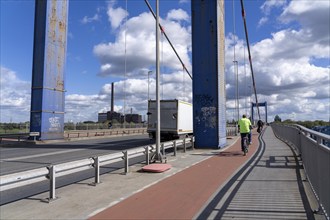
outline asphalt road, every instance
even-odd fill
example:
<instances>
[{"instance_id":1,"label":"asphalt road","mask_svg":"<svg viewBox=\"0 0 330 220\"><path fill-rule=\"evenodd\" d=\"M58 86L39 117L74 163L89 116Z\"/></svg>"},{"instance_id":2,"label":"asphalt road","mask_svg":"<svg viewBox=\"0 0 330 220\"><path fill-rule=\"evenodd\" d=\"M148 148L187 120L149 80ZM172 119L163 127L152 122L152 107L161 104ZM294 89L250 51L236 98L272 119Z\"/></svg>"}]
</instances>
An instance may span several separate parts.
<instances>
[{"instance_id":1,"label":"asphalt road","mask_svg":"<svg viewBox=\"0 0 330 220\"><path fill-rule=\"evenodd\" d=\"M27 143L15 145L10 145L6 147L0 147L0 176L32 169L44 167L61 163L103 155L122 151L127 149L153 144L148 137L148 135L135 135L133 136L113 137L109 138L86 140L74 141L62 143L37 145L31 143Z\"/></svg>"},{"instance_id":2,"label":"asphalt road","mask_svg":"<svg viewBox=\"0 0 330 220\"><path fill-rule=\"evenodd\" d=\"M112 138L87 140L63 143L41 145L27 144L29 143L4 147L0 147L0 170L1 176L4 175L47 166L51 164L57 164L76 160L89 158L95 156L114 153L124 151L122 150L153 144L148 137L148 135L137 135L135 136L113 137ZM3 191L0 191L0 205L2 205L45 192L49 191L49 181L44 181ZM94 169L83 171L56 178L56 188L61 187L87 179L94 177ZM123 162L118 162L107 166L100 167L100 174L111 172L123 168L124 164ZM138 163L144 161L145 157L141 156L130 160L130 164Z\"/></svg>"}]
</instances>

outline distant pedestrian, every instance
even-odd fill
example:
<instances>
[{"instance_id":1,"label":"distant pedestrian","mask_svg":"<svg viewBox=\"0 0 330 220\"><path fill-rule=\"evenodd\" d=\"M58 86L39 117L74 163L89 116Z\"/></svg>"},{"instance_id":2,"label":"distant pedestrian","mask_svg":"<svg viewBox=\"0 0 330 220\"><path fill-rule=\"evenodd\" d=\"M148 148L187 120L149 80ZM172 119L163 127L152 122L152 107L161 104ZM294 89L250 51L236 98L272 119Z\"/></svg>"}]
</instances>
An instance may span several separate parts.
<instances>
[{"instance_id":1,"label":"distant pedestrian","mask_svg":"<svg viewBox=\"0 0 330 220\"><path fill-rule=\"evenodd\" d=\"M244 139L245 137L249 138L249 136L251 129L252 125L250 120L248 118L247 119L245 114L243 114L242 118L239 120L238 125L239 130L241 137L241 149L244 153L245 148L244 150Z\"/></svg>"},{"instance_id":2,"label":"distant pedestrian","mask_svg":"<svg viewBox=\"0 0 330 220\"><path fill-rule=\"evenodd\" d=\"M263 128L263 124L265 123L261 122L263 121L259 119L257 123L258 126L257 131L258 133L262 133L261 132Z\"/></svg>"}]
</instances>

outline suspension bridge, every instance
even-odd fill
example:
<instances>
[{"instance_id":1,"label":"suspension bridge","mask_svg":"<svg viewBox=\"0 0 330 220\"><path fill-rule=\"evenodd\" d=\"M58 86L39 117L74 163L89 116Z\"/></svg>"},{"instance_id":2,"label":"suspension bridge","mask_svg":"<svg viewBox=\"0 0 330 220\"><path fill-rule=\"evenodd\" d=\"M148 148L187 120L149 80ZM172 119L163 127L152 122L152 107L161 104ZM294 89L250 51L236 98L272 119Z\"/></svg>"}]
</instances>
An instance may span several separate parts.
<instances>
[{"instance_id":1,"label":"suspension bridge","mask_svg":"<svg viewBox=\"0 0 330 220\"><path fill-rule=\"evenodd\" d=\"M284 126L275 124L268 126L259 134L254 130L248 156L243 156L237 135L227 135L225 113L224 42L224 1L192 1L192 29L193 75L188 71L177 53L175 52L183 67L192 80L193 86L194 137L162 144L158 132L155 145L147 144L145 138L131 149L123 147L120 143L127 145L137 140L129 139L102 142L88 139L68 148L64 135L64 66L66 54L66 42L68 19L68 1L36 1L36 8L30 130L39 141L59 141L63 143L61 147L57 145L20 145L1 148L1 162L4 168L16 163L18 171L4 170L0 177L2 204L0 208L1 218L10 219L181 219L329 219L330 209L330 150L325 144L330 142L330 137L299 126ZM251 105L251 112L257 109L256 118L260 119L259 107L264 107L267 120L267 102L259 103L257 94L243 1L241 0L242 13L255 101ZM173 167L166 172L153 174L141 172L144 164L149 162L151 152L157 155L167 156L167 161ZM42 191L23 198L6 200L2 198L15 197L19 192L32 190L37 182ZM158 0L155 13L147 0L146 2L155 19L156 36L165 31L159 23ZM86 170L90 173L82 178L68 180L67 174L73 175ZM108 151L115 148L111 154L89 153L92 149ZM159 46L158 44L156 68L157 80L159 76ZM157 112L159 120L159 85L157 91ZM66 161L58 160L67 155ZM22 164L27 167L38 164L24 170ZM103 176L100 169L107 170Z\"/></svg>"}]
</instances>

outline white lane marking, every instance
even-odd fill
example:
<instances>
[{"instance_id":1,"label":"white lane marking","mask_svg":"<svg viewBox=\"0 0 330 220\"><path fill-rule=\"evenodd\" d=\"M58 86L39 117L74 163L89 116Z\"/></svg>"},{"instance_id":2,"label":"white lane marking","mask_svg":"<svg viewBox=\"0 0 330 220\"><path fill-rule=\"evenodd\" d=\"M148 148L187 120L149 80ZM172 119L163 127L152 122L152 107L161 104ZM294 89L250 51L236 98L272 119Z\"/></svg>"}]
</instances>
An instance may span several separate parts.
<instances>
[{"instance_id":1,"label":"white lane marking","mask_svg":"<svg viewBox=\"0 0 330 220\"><path fill-rule=\"evenodd\" d=\"M82 149L78 149L66 150L54 152L48 153L39 154L26 156L16 157L15 158L3 159L0 160L0 163L3 162L13 161L18 160L29 159L39 157L54 155L59 154L68 153L78 151L82 151L90 149L98 148L101 146L99 145L95 146ZM123 144L131 143L132 142L136 142L136 140L126 140L128 141L123 141ZM109 145L114 145L110 143L109 143Z\"/></svg>"},{"instance_id":2,"label":"white lane marking","mask_svg":"<svg viewBox=\"0 0 330 220\"><path fill-rule=\"evenodd\" d=\"M0 160L0 162L12 161L19 160L34 158L39 157L54 155L59 154L68 153L72 152L85 150L99 147L101 146L93 146L95 147L91 147L83 149L77 149L67 150L59 151L48 153L39 154L26 156L18 157L13 158L5 159Z\"/></svg>"}]
</instances>

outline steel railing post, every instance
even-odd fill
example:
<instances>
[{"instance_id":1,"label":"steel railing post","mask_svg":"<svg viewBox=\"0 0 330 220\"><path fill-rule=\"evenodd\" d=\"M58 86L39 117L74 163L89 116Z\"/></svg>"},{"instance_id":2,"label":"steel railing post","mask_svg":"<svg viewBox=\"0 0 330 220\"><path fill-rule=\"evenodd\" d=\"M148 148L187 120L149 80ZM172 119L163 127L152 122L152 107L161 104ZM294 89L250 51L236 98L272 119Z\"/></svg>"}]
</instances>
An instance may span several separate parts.
<instances>
[{"instance_id":1,"label":"steel railing post","mask_svg":"<svg viewBox=\"0 0 330 220\"><path fill-rule=\"evenodd\" d=\"M125 168L125 174L128 174L129 170L129 162L128 151L124 151L123 154L124 154Z\"/></svg>"},{"instance_id":2,"label":"steel railing post","mask_svg":"<svg viewBox=\"0 0 330 220\"><path fill-rule=\"evenodd\" d=\"M322 144L322 140L320 136L317 136L316 139L318 145L321 145Z\"/></svg>"},{"instance_id":3,"label":"steel railing post","mask_svg":"<svg viewBox=\"0 0 330 220\"><path fill-rule=\"evenodd\" d=\"M194 149L194 137L191 137L191 145L193 151Z\"/></svg>"},{"instance_id":4,"label":"steel railing post","mask_svg":"<svg viewBox=\"0 0 330 220\"><path fill-rule=\"evenodd\" d=\"M186 138L183 139L184 153L186 153Z\"/></svg>"},{"instance_id":5,"label":"steel railing post","mask_svg":"<svg viewBox=\"0 0 330 220\"><path fill-rule=\"evenodd\" d=\"M162 149L162 153L164 157L165 155L165 147L163 143L161 145Z\"/></svg>"},{"instance_id":6,"label":"steel railing post","mask_svg":"<svg viewBox=\"0 0 330 220\"><path fill-rule=\"evenodd\" d=\"M174 151L174 156L178 155L177 154L177 145L175 140L173 141Z\"/></svg>"},{"instance_id":7,"label":"steel railing post","mask_svg":"<svg viewBox=\"0 0 330 220\"><path fill-rule=\"evenodd\" d=\"M48 173L50 183L50 187L49 198L48 197L47 201L50 202L56 199L55 188L56 190L56 179L55 166L51 165L46 168L49 170L49 175Z\"/></svg>"},{"instance_id":8,"label":"steel railing post","mask_svg":"<svg viewBox=\"0 0 330 220\"><path fill-rule=\"evenodd\" d=\"M149 165L150 159L150 155L149 146L146 146L145 149L146 161L146 165Z\"/></svg>"},{"instance_id":9,"label":"steel railing post","mask_svg":"<svg viewBox=\"0 0 330 220\"><path fill-rule=\"evenodd\" d=\"M95 176L94 185L95 185L100 183L100 164L99 157L94 157L93 159L94 161L94 165L93 163L95 171Z\"/></svg>"}]
</instances>

